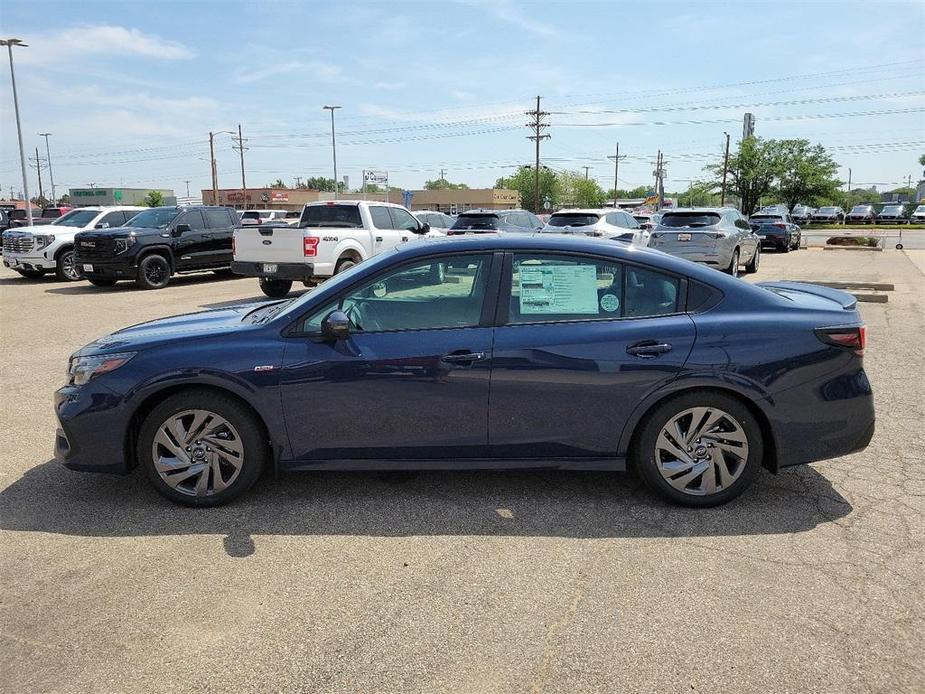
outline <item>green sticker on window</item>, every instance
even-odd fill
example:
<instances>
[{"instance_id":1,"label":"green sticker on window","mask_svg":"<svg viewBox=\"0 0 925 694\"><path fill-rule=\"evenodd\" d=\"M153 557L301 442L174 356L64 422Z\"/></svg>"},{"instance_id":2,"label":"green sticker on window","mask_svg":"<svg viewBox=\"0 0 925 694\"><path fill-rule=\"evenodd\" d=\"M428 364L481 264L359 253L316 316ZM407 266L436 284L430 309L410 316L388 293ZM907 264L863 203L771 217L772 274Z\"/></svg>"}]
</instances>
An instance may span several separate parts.
<instances>
[{"instance_id":1,"label":"green sticker on window","mask_svg":"<svg viewBox=\"0 0 925 694\"><path fill-rule=\"evenodd\" d=\"M608 293L603 295L600 300L600 305L603 310L607 312L616 312L619 308L619 299L613 294Z\"/></svg>"},{"instance_id":2,"label":"green sticker on window","mask_svg":"<svg viewBox=\"0 0 925 694\"><path fill-rule=\"evenodd\" d=\"M596 265L532 265L521 264L519 268L520 300L520 314L598 314Z\"/></svg>"}]
</instances>

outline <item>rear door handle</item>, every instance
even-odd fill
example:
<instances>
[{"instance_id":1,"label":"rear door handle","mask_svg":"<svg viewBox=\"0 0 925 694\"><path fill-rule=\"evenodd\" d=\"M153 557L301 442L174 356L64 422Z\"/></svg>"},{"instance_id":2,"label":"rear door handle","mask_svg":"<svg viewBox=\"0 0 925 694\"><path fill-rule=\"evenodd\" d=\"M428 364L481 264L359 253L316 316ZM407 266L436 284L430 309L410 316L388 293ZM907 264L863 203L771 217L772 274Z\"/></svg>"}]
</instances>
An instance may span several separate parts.
<instances>
[{"instance_id":1,"label":"rear door handle","mask_svg":"<svg viewBox=\"0 0 925 694\"><path fill-rule=\"evenodd\" d=\"M379 236L375 237L375 239L376 242L381 242L383 241L383 237L382 236Z\"/></svg>"},{"instance_id":2,"label":"rear door handle","mask_svg":"<svg viewBox=\"0 0 925 694\"><path fill-rule=\"evenodd\" d=\"M642 358L654 358L659 356L672 350L672 345L665 343L659 343L651 340L632 344L625 349L628 354Z\"/></svg>"},{"instance_id":3,"label":"rear door handle","mask_svg":"<svg viewBox=\"0 0 925 694\"><path fill-rule=\"evenodd\" d=\"M455 352L441 356L441 360L448 363L470 363L483 360L487 358L486 354L482 352Z\"/></svg>"}]
</instances>

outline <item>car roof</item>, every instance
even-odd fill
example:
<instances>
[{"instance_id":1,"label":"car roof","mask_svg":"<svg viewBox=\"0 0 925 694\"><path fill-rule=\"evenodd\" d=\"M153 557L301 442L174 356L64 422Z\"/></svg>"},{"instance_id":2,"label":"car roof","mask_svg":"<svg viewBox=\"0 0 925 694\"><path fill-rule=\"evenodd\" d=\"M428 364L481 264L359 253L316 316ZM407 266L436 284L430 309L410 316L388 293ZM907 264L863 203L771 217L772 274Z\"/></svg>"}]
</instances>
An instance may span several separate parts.
<instances>
[{"instance_id":1,"label":"car roof","mask_svg":"<svg viewBox=\"0 0 925 694\"><path fill-rule=\"evenodd\" d=\"M305 207L345 205L357 206L361 204L370 204L396 207L406 209L403 205L396 203L373 200L346 200L338 199L336 200L329 200L313 201L305 204Z\"/></svg>"},{"instance_id":2,"label":"car roof","mask_svg":"<svg viewBox=\"0 0 925 694\"><path fill-rule=\"evenodd\" d=\"M683 208L672 208L659 211L663 214L668 214L680 212L687 213L719 213L737 211L735 208L729 207L689 207Z\"/></svg>"},{"instance_id":3,"label":"car roof","mask_svg":"<svg viewBox=\"0 0 925 694\"><path fill-rule=\"evenodd\" d=\"M571 213L578 214L606 214L615 211L611 208L603 209L605 208L576 208L574 209L564 209L553 212L551 216L562 214L567 214Z\"/></svg>"}]
</instances>

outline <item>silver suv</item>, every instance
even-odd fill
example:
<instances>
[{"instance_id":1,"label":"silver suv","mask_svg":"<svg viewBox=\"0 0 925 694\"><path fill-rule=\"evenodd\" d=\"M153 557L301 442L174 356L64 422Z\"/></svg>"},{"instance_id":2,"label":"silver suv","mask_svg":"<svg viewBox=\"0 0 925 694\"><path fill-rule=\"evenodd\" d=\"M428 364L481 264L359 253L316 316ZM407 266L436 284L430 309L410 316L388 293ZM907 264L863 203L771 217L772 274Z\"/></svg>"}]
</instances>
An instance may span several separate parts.
<instances>
[{"instance_id":1,"label":"silver suv","mask_svg":"<svg viewBox=\"0 0 925 694\"><path fill-rule=\"evenodd\" d=\"M737 277L740 265L744 264L746 273L757 272L760 255L760 241L745 218L735 208L692 208L666 211L650 236L649 247L686 259L708 265Z\"/></svg>"}]
</instances>

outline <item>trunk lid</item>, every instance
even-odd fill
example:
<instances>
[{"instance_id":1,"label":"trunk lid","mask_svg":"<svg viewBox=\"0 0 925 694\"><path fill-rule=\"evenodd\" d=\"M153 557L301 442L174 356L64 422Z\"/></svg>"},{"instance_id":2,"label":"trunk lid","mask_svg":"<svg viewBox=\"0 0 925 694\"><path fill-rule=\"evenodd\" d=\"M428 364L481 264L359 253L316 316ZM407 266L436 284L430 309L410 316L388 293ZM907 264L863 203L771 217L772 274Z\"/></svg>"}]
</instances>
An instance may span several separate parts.
<instances>
[{"instance_id":1,"label":"trunk lid","mask_svg":"<svg viewBox=\"0 0 925 694\"><path fill-rule=\"evenodd\" d=\"M845 311L852 311L856 309L857 301L856 297L844 291L814 284L786 281L755 282L755 286L765 288L786 299L790 300L802 308L828 310L840 308Z\"/></svg>"},{"instance_id":2,"label":"trunk lid","mask_svg":"<svg viewBox=\"0 0 925 694\"><path fill-rule=\"evenodd\" d=\"M304 237L309 230L297 227L281 226L245 225L234 230L234 259L237 261L290 263L297 262L304 258Z\"/></svg>"}]
</instances>

